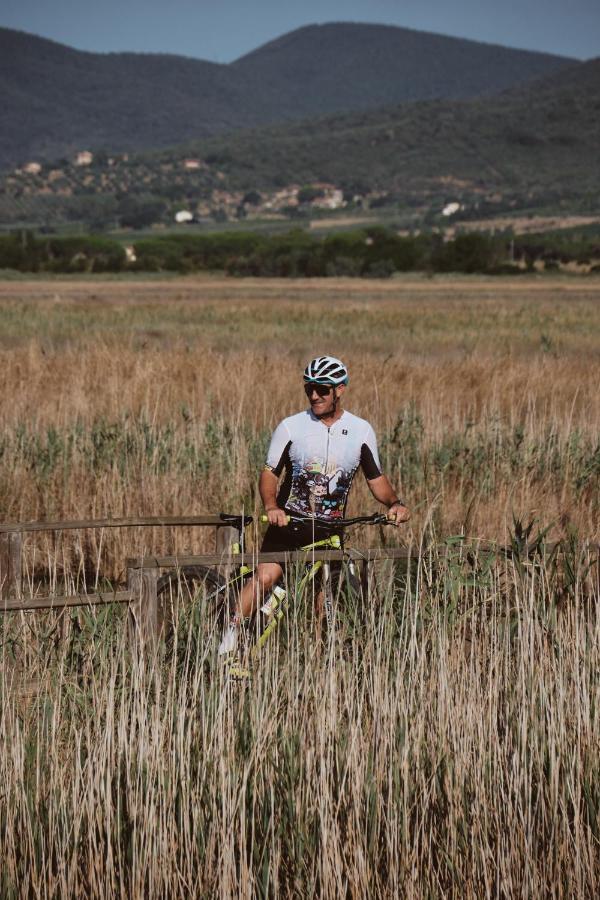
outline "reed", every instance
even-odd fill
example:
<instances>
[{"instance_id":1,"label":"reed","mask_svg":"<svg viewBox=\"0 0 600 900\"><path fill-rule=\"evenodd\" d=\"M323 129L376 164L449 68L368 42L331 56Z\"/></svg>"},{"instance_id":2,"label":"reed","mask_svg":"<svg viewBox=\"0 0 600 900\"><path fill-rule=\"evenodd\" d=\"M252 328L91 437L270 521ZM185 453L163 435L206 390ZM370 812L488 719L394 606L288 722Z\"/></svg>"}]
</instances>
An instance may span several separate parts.
<instances>
[{"instance_id":1,"label":"reed","mask_svg":"<svg viewBox=\"0 0 600 900\"><path fill-rule=\"evenodd\" d=\"M375 423L385 468L415 512L399 539L421 550L419 563L404 569L379 563L369 594L340 609L332 639L317 642L311 596L294 596L289 615L247 685L228 682L216 656L217 618L199 601L177 605L171 638L152 659L137 657L126 640L126 610L118 607L1 617L0 896L231 896L584 897L597 895L600 878L599 704L600 636L597 562L583 540L600 538L600 356L598 350L598 287L595 279L495 282L483 279L296 282L229 281L218 278L152 282L0 282L0 388L7 401L0 412L0 503L5 520L259 511L256 482L272 426L303 403L299 372L308 357L324 350L347 358L352 373L347 407ZM88 590L124 582L126 555L210 550L215 536L202 529L30 534L25 543L26 589ZM360 475L349 512L372 509ZM558 554L546 555L535 540L547 528L545 539L562 541ZM374 535L358 531L356 542L373 544Z\"/></svg>"},{"instance_id":2,"label":"reed","mask_svg":"<svg viewBox=\"0 0 600 900\"><path fill-rule=\"evenodd\" d=\"M217 625L201 604L180 609L170 647L156 660L132 659L124 642L120 617L111 612L76 614L51 663L27 702L4 682L0 715L5 748L0 758L2 895L79 896L403 896L593 896L598 887L600 793L597 778L599 718L597 699L600 632L596 610L599 597L579 580L558 598L549 566L539 563L523 576L513 563L484 572L479 562L473 567L457 550L454 558L427 557L414 571L394 580L380 576L378 593L339 613L333 638L321 645L315 639L311 597L299 597L248 685L227 681L216 656Z\"/></svg>"}]
</instances>

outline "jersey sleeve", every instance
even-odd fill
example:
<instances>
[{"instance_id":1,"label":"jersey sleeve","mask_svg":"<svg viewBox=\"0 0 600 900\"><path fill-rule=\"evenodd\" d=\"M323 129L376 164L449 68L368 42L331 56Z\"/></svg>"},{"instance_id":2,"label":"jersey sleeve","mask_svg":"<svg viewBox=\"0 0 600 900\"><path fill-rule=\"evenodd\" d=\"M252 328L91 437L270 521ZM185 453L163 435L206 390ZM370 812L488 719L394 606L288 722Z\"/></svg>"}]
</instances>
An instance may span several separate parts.
<instances>
[{"instance_id":1,"label":"jersey sleeve","mask_svg":"<svg viewBox=\"0 0 600 900\"><path fill-rule=\"evenodd\" d=\"M291 443L291 439L290 434L285 422L281 422L277 427L274 432L271 439L264 468L272 472L278 477L281 473L287 460Z\"/></svg>"},{"instance_id":2,"label":"jersey sleeve","mask_svg":"<svg viewBox=\"0 0 600 900\"><path fill-rule=\"evenodd\" d=\"M365 476L369 480L375 479L382 474L377 445L376 435L371 425L368 425L361 447L360 460L360 465Z\"/></svg>"}]
</instances>

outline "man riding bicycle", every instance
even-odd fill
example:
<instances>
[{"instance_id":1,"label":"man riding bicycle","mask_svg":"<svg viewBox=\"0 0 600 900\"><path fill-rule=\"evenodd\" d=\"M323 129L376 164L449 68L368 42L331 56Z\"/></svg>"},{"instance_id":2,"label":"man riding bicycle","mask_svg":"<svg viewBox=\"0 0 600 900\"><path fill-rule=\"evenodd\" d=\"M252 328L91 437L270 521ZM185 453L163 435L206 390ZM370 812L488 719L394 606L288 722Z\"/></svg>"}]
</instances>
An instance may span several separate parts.
<instances>
[{"instance_id":1,"label":"man riding bicycle","mask_svg":"<svg viewBox=\"0 0 600 900\"><path fill-rule=\"evenodd\" d=\"M356 470L361 467L372 495L388 508L387 518L397 525L407 521L411 515L381 470L374 430L368 422L343 409L343 396L349 380L346 366L336 357L322 356L311 360L304 372L304 389L311 408L284 419L273 433L265 466L259 481L259 489L269 523L260 552L292 551L334 533L336 519L343 519L348 495ZM261 597L281 579L284 570L278 562L259 563L254 577L246 583L240 597L240 603L221 642L219 654L235 651L241 622L254 612ZM288 524L288 516L293 516L293 524Z\"/></svg>"}]
</instances>

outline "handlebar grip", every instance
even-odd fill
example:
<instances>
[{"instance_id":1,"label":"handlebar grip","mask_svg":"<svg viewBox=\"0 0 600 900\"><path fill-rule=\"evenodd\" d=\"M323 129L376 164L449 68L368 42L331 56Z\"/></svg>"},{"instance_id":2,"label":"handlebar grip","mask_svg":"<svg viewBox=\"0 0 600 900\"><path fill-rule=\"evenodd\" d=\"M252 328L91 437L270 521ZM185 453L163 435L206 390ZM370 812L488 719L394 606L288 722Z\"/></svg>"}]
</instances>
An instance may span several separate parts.
<instances>
[{"instance_id":1,"label":"handlebar grip","mask_svg":"<svg viewBox=\"0 0 600 900\"><path fill-rule=\"evenodd\" d=\"M260 516L260 522L263 523L268 523L268 517L265 513ZM286 519L288 524L292 518L288 515L286 515Z\"/></svg>"}]
</instances>

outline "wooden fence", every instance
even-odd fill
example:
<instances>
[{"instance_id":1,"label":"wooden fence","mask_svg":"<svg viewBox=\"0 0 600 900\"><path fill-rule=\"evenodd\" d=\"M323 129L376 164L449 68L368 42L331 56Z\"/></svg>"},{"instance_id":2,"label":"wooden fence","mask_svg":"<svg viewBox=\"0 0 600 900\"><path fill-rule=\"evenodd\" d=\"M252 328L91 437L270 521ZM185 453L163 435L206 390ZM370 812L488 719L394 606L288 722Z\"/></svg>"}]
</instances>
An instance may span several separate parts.
<instances>
[{"instance_id":1,"label":"wooden fence","mask_svg":"<svg viewBox=\"0 0 600 900\"><path fill-rule=\"evenodd\" d=\"M23 596L22 578L23 535L34 532L76 530L133 527L207 526L216 528L216 553L220 561L228 553L233 531L237 538L237 531L216 515L198 516L138 517L115 519L76 520L20 523L0 523L0 611L54 609L71 606L129 602L135 599L132 589L117 592L81 593L70 595L51 595L40 597Z\"/></svg>"},{"instance_id":2,"label":"wooden fence","mask_svg":"<svg viewBox=\"0 0 600 900\"><path fill-rule=\"evenodd\" d=\"M300 551L285 553L231 553L231 547L239 540L239 530L221 516L199 516L147 517L0 524L0 612L57 609L79 606L128 603L132 633L143 644L152 643L160 632L160 613L157 587L160 569L172 568L181 569L198 566L217 567L226 577L234 566L242 564L253 566L260 562L278 562L285 558L285 562L307 561L338 561L349 559L366 563L369 570L375 561L385 559L411 559L419 557L419 552L410 548L401 548L330 550ZM191 526L212 527L216 529L215 554L168 556L146 556L127 559L127 590L121 591L26 597L22 591L22 567L23 535L31 532L156 526L163 527ZM600 547L591 544L594 553L600 558ZM600 565L596 565L596 580L600 581ZM439 550L446 553L449 547L442 545Z\"/></svg>"},{"instance_id":3,"label":"wooden fence","mask_svg":"<svg viewBox=\"0 0 600 900\"><path fill-rule=\"evenodd\" d=\"M0 612L10 612L40 610L56 610L72 607L124 603L128 604L132 631L143 644L153 641L160 632L160 613L157 587L160 569L172 568L181 569L194 566L217 567L226 577L234 566L244 563L253 566L260 562L282 561L282 553L232 553L231 548L239 539L239 530L217 515L199 516L140 517L0 524ZM216 528L215 549L214 554L170 556L149 556L127 559L127 591L63 594L49 594L45 596L25 596L22 589L23 535L34 532L134 527L158 527L194 526ZM407 559L412 556L408 549L391 548L360 551L321 550L309 553L311 561L338 561L349 558L369 563L382 559ZM308 555L302 551L284 554L286 562L306 561Z\"/></svg>"}]
</instances>

